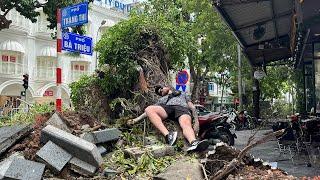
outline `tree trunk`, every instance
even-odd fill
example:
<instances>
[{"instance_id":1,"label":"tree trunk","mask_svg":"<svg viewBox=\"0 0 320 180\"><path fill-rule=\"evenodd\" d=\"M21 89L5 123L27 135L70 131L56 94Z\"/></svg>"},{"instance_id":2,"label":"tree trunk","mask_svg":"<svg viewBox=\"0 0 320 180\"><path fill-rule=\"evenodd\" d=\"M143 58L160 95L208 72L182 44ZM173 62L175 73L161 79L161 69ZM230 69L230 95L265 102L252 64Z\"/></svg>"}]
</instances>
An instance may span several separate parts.
<instances>
[{"instance_id":1,"label":"tree trunk","mask_svg":"<svg viewBox=\"0 0 320 180\"><path fill-rule=\"evenodd\" d=\"M224 89L224 85L223 78L222 76L222 81L220 82L222 82L221 86L222 84L222 88L221 99L221 103L220 112L222 112L223 108L223 103Z\"/></svg>"},{"instance_id":2,"label":"tree trunk","mask_svg":"<svg viewBox=\"0 0 320 180\"><path fill-rule=\"evenodd\" d=\"M259 104L260 98L260 84L258 80L253 77L254 69L252 69L252 75L254 88L253 91L253 113L254 117L259 118L260 118L260 102Z\"/></svg>"},{"instance_id":3,"label":"tree trunk","mask_svg":"<svg viewBox=\"0 0 320 180\"><path fill-rule=\"evenodd\" d=\"M190 72L193 83L193 86L191 92L191 98L192 102L194 102L199 99L199 86L200 78L198 76L192 63L189 63L190 67Z\"/></svg>"}]
</instances>

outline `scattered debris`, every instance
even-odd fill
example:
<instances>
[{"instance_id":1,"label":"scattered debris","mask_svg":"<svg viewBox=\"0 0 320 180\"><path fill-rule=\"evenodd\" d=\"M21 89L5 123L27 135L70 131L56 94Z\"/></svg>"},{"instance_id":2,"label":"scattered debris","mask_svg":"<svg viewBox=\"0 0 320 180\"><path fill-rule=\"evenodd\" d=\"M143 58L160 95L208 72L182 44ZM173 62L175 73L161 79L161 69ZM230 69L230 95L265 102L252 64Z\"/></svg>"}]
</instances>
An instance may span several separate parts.
<instances>
[{"instance_id":1,"label":"scattered debris","mask_svg":"<svg viewBox=\"0 0 320 180\"><path fill-rule=\"evenodd\" d=\"M103 155L107 153L107 150L104 146L100 145L98 147L97 145L98 151L99 151L101 155Z\"/></svg>"},{"instance_id":2,"label":"scattered debris","mask_svg":"<svg viewBox=\"0 0 320 180\"><path fill-rule=\"evenodd\" d=\"M165 156L170 156L175 154L175 151L173 146L163 145L153 145L151 146L145 146L144 148L138 147L128 148L124 150L124 152L127 157L131 157L137 159L141 157L141 156L147 152L150 152L155 158Z\"/></svg>"},{"instance_id":3,"label":"scattered debris","mask_svg":"<svg viewBox=\"0 0 320 180\"><path fill-rule=\"evenodd\" d=\"M51 117L45 124L46 125L51 125L55 127L60 129L69 133L71 133L71 131L66 124L57 113L54 113Z\"/></svg>"},{"instance_id":4,"label":"scattered debris","mask_svg":"<svg viewBox=\"0 0 320 180\"><path fill-rule=\"evenodd\" d=\"M106 167L103 171L103 175L107 177L114 177L118 172L114 170L107 168Z\"/></svg>"},{"instance_id":5,"label":"scattered debris","mask_svg":"<svg viewBox=\"0 0 320 180\"><path fill-rule=\"evenodd\" d=\"M28 134L31 129L32 128L28 125L14 125L16 126L4 127L0 128L0 155L6 151L12 146L21 138L27 134Z\"/></svg>"},{"instance_id":6,"label":"scattered debris","mask_svg":"<svg viewBox=\"0 0 320 180\"><path fill-rule=\"evenodd\" d=\"M3 176L4 179L25 179L40 180L42 179L42 175L44 171L45 167L45 165L43 164L27 160L20 158L13 158L9 164L8 163L9 166L5 172Z\"/></svg>"},{"instance_id":7,"label":"scattered debris","mask_svg":"<svg viewBox=\"0 0 320 180\"><path fill-rule=\"evenodd\" d=\"M187 159L182 159L178 161L168 167L165 172L159 174L152 179L158 180L156 179L163 180L172 180L170 179L181 180L191 179L194 180L200 180L204 179L201 167L201 165L197 160Z\"/></svg>"},{"instance_id":8,"label":"scattered debris","mask_svg":"<svg viewBox=\"0 0 320 180\"><path fill-rule=\"evenodd\" d=\"M43 162L48 165L48 166L53 172L57 174L61 172L64 167L69 161L72 157L73 156L57 145L50 141L49 140L36 154L38 162L39 161Z\"/></svg>"},{"instance_id":9,"label":"scattered debris","mask_svg":"<svg viewBox=\"0 0 320 180\"><path fill-rule=\"evenodd\" d=\"M80 159L74 157L74 158L71 159L69 163L70 163L71 167L70 166L71 170L72 170L82 175L87 177L89 176L93 176L96 171L97 168L96 167L89 164L85 162L80 160Z\"/></svg>"},{"instance_id":10,"label":"scattered debris","mask_svg":"<svg viewBox=\"0 0 320 180\"><path fill-rule=\"evenodd\" d=\"M103 161L101 155L98 150L95 144L89 142L76 136L54 127L50 125L49 125L42 129L41 138L41 142L44 143L51 141L67 151L67 152L80 159L96 167L99 167L102 163Z\"/></svg>"}]
</instances>

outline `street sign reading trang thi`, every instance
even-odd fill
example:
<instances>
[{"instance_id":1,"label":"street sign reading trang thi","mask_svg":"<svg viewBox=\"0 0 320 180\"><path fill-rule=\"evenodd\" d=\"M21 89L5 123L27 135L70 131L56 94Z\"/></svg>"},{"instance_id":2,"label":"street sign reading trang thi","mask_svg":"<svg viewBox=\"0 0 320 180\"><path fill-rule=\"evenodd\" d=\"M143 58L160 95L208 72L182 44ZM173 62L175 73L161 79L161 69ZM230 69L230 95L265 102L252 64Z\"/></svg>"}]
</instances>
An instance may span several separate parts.
<instances>
[{"instance_id":1,"label":"street sign reading trang thi","mask_svg":"<svg viewBox=\"0 0 320 180\"><path fill-rule=\"evenodd\" d=\"M83 36L73 33L70 33L68 32L63 34L62 45L62 49L68 51L74 52L78 52L81 54L92 55L92 39L91 37Z\"/></svg>"},{"instance_id":2,"label":"street sign reading trang thi","mask_svg":"<svg viewBox=\"0 0 320 180\"><path fill-rule=\"evenodd\" d=\"M88 23L88 2L83 2L85 3L82 3L66 7L61 10L61 24L62 28L76 26Z\"/></svg>"}]
</instances>

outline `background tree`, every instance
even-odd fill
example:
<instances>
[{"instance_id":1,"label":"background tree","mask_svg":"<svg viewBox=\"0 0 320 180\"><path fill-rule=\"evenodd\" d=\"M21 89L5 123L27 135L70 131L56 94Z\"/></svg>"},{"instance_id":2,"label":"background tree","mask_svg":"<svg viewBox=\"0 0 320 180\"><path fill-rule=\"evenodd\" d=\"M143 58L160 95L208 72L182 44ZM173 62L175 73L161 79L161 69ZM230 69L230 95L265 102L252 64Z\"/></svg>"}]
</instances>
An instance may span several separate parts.
<instances>
[{"instance_id":1,"label":"background tree","mask_svg":"<svg viewBox=\"0 0 320 180\"><path fill-rule=\"evenodd\" d=\"M84 2L84 0L48 0L43 3L40 2L42 1L32 0L1 0L0 3L0 31L3 29L8 29L12 21L5 16L10 12L10 11L14 9L20 13L21 15L30 20L34 23L37 21L37 16L39 16L38 8L43 8L43 12L49 17L47 19L49 22L48 28L53 29L57 28L56 27L56 12L57 8L61 8L73 4ZM75 31L83 33L83 31L80 26L75 28ZM93 0L89 0L89 2L93 2Z\"/></svg>"}]
</instances>

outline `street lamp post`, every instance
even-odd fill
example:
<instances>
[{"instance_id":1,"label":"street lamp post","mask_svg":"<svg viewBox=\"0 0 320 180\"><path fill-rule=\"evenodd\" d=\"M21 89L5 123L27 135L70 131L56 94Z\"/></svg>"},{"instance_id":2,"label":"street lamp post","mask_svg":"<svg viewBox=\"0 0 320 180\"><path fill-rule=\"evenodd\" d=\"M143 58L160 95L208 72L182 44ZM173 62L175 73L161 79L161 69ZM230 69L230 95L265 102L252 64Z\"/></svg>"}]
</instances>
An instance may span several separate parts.
<instances>
[{"instance_id":1,"label":"street lamp post","mask_svg":"<svg viewBox=\"0 0 320 180\"><path fill-rule=\"evenodd\" d=\"M98 41L98 37L101 27L106 24L106 20L102 20L100 25L97 31L96 36L96 44ZM96 52L95 65L95 69L99 68L98 67L98 53L96 50L95 54Z\"/></svg>"}]
</instances>

